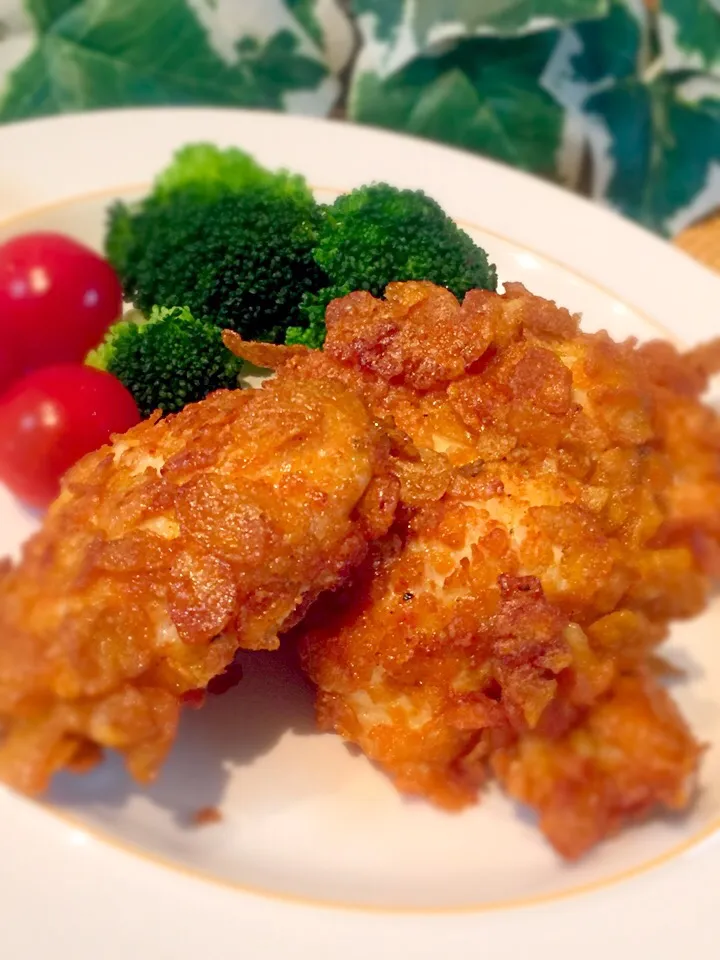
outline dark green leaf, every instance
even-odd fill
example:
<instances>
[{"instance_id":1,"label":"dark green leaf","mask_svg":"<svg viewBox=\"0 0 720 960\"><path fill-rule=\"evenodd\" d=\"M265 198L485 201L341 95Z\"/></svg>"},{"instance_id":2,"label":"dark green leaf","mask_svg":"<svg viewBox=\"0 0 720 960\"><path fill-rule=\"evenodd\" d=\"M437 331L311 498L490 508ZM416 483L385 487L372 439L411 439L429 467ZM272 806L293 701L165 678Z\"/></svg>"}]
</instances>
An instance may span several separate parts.
<instances>
[{"instance_id":1,"label":"dark green leaf","mask_svg":"<svg viewBox=\"0 0 720 960\"><path fill-rule=\"evenodd\" d=\"M185 0L83 0L61 15L40 38L33 54L12 74L0 111L0 120L65 111L129 105L176 104L236 105L280 108L285 92L316 87L326 72L321 64L296 52L296 38L287 31L278 33L265 44L243 49L235 66L226 64L209 45L207 36Z\"/></svg>"},{"instance_id":2,"label":"dark green leaf","mask_svg":"<svg viewBox=\"0 0 720 960\"><path fill-rule=\"evenodd\" d=\"M369 14L374 15L374 34L378 40L391 43L398 39L402 22L408 23L419 53L426 51L438 43L481 35L513 35L601 16L607 12L609 0L353 0L352 9L356 15Z\"/></svg>"},{"instance_id":3,"label":"dark green leaf","mask_svg":"<svg viewBox=\"0 0 720 960\"><path fill-rule=\"evenodd\" d=\"M666 66L670 70L697 69L720 73L720 7L711 0L661 0L660 33L661 45Z\"/></svg>"},{"instance_id":4,"label":"dark green leaf","mask_svg":"<svg viewBox=\"0 0 720 960\"><path fill-rule=\"evenodd\" d=\"M678 215L696 201L706 186L712 165L720 155L720 84L698 96L689 96L692 84L663 77L648 86L636 80L629 80L596 95L588 104L588 110L601 124L610 138L610 169L604 194L612 204L628 215L661 232L669 233L678 227ZM698 209L693 212L698 216L707 211ZM708 210L713 201L708 197Z\"/></svg>"},{"instance_id":5,"label":"dark green leaf","mask_svg":"<svg viewBox=\"0 0 720 960\"><path fill-rule=\"evenodd\" d=\"M563 121L561 108L539 84L539 79L555 42L555 35L547 33L510 40L467 40L447 56L420 58L386 80L367 72L358 78L350 104L351 116L363 122L406 131L468 148L547 176L555 173Z\"/></svg>"},{"instance_id":6,"label":"dark green leaf","mask_svg":"<svg viewBox=\"0 0 720 960\"><path fill-rule=\"evenodd\" d=\"M618 80L634 77L644 68L649 44L649 18L644 8L639 8L635 0L613 0L607 17L578 24L563 31L543 77L543 85L565 106L572 111L583 110L585 101L595 93L606 89Z\"/></svg>"},{"instance_id":7,"label":"dark green leaf","mask_svg":"<svg viewBox=\"0 0 720 960\"><path fill-rule=\"evenodd\" d=\"M641 20L631 11L629 5L623 0L613 0L608 16L599 20L576 24L574 31L580 45L580 50L572 59L572 65L575 75L590 83L595 83L611 78L618 79L637 75L643 46L643 28L645 17Z\"/></svg>"},{"instance_id":8,"label":"dark green leaf","mask_svg":"<svg viewBox=\"0 0 720 960\"><path fill-rule=\"evenodd\" d=\"M652 103L649 88L637 82L631 80L594 95L587 104L587 109L590 114L601 117L611 136L610 158L612 173L607 185L606 199L627 214L652 226L657 227L653 210L653 190L651 182L653 176L654 146L654 131L652 113ZM595 159L597 175L601 170L601 158L596 155Z\"/></svg>"},{"instance_id":9,"label":"dark green leaf","mask_svg":"<svg viewBox=\"0 0 720 960\"><path fill-rule=\"evenodd\" d=\"M254 55L240 62L251 71L253 83L262 91L266 97L274 99L274 105L281 106L283 93L289 90L311 89L317 86L326 74L326 70L319 62L296 53L298 42L294 34L287 30L281 30L269 39L263 48L259 49Z\"/></svg>"}]
</instances>

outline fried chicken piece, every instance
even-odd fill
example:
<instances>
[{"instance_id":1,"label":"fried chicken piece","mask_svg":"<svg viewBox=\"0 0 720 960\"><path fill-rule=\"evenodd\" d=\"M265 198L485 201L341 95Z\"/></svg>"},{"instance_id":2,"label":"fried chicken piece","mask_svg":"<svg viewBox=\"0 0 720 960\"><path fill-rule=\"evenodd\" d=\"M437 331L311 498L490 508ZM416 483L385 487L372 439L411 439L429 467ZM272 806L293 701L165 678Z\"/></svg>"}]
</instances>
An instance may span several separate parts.
<instances>
[{"instance_id":1,"label":"fried chicken piece","mask_svg":"<svg viewBox=\"0 0 720 960\"><path fill-rule=\"evenodd\" d=\"M472 802L492 760L499 772L511 769L498 758L524 755L525 744L540 744L550 757L562 755L572 731L593 728L598 756L614 742L605 719L609 713L630 724L632 711L618 708L630 698L649 733L635 751L626 751L628 771L603 766L572 830L594 842L656 803L674 806L686 801L699 750L676 712L656 706L664 695L626 688L626 678L638 675L666 634L670 619L694 615L705 605L711 576L720 570L720 419L699 401L718 350L681 355L668 344L614 343L607 334L583 334L577 317L511 283L504 295L472 290L460 305L448 291L421 282L389 285L383 300L359 291L329 305L324 353L274 348L260 360L255 348L228 336L227 345L248 359L278 367L281 379L334 378L355 389L411 455L399 468L402 507L388 540L376 545L348 588L317 603L297 632L304 666L318 688L319 724L353 741L391 774L399 787L452 809ZM588 845L577 839L563 844L539 795L504 773L508 790L539 807L549 840L569 856ZM650 756L655 719L667 738L680 745L660 790Z\"/></svg>"},{"instance_id":2,"label":"fried chicken piece","mask_svg":"<svg viewBox=\"0 0 720 960\"><path fill-rule=\"evenodd\" d=\"M140 781L152 780L174 737L184 694L203 688L230 664L238 648L276 649L279 633L290 626L321 591L337 586L366 553L368 542L388 529L396 505L398 482L388 471L388 444L358 397L338 383L272 381L259 390L220 391L164 420L154 416L85 458L70 471L39 532L25 546L19 565L5 569L0 587L0 777L28 794L43 791L53 773L63 767L83 769L99 759L101 748L112 747L124 754L130 772Z\"/></svg>"},{"instance_id":3,"label":"fried chicken piece","mask_svg":"<svg viewBox=\"0 0 720 960\"><path fill-rule=\"evenodd\" d=\"M601 840L616 833L626 823L642 819L659 806L675 811L685 809L691 797L700 750L670 697L650 676L632 675L620 677L610 693L588 712L584 720L557 741L529 734L510 747L497 750L492 757L492 768L510 795L538 811L541 828L557 850L569 859L576 859Z\"/></svg>"}]
</instances>

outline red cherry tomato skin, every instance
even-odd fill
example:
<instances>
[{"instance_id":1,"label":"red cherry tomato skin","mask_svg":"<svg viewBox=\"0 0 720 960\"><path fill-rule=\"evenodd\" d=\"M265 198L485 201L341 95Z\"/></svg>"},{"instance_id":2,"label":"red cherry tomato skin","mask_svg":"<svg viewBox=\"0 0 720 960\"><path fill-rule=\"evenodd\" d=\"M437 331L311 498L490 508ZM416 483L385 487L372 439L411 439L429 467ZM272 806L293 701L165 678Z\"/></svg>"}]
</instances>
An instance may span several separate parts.
<instances>
[{"instance_id":1,"label":"red cherry tomato skin","mask_svg":"<svg viewBox=\"0 0 720 960\"><path fill-rule=\"evenodd\" d=\"M45 507L58 495L61 476L82 456L106 443L112 434L124 432L141 419L132 396L119 380L107 373L79 364L66 364L43 368L27 375L12 385L0 398L0 478L15 495L32 507Z\"/></svg>"},{"instance_id":2,"label":"red cherry tomato skin","mask_svg":"<svg viewBox=\"0 0 720 960\"><path fill-rule=\"evenodd\" d=\"M17 379L23 374L23 363L21 358L17 353L13 346L13 341L11 337L7 337L6 343L0 343L0 393L6 389ZM4 336L2 330L0 330L0 336ZM0 319L0 327L2 327L2 323Z\"/></svg>"},{"instance_id":3,"label":"red cherry tomato skin","mask_svg":"<svg viewBox=\"0 0 720 960\"><path fill-rule=\"evenodd\" d=\"M93 251L72 239L56 233L39 232L14 237L0 247L0 335L11 344L26 371L57 363L82 361L89 350L100 342L109 326L119 318L122 308L121 286L111 266Z\"/></svg>"}]
</instances>

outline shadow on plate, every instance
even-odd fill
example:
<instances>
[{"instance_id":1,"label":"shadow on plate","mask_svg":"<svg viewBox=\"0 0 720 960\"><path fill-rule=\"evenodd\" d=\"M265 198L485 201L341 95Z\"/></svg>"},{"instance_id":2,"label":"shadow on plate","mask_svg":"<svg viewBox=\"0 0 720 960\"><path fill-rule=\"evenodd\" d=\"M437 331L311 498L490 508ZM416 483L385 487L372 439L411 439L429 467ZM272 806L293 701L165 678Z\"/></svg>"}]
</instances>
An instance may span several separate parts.
<instances>
[{"instance_id":1,"label":"shadow on plate","mask_svg":"<svg viewBox=\"0 0 720 960\"><path fill-rule=\"evenodd\" d=\"M120 757L109 752L103 764L87 775L81 776L66 773L57 777L46 799L52 804L75 811L96 807L121 809L138 794L168 810L179 825L189 826L200 808L220 806L232 770L248 765L272 750L286 732L302 735L317 734L311 686L301 673L293 653L242 652L243 679L238 686L219 696L210 696L201 710L187 709L183 711L178 738L155 783L149 786L138 785L129 776Z\"/></svg>"}]
</instances>

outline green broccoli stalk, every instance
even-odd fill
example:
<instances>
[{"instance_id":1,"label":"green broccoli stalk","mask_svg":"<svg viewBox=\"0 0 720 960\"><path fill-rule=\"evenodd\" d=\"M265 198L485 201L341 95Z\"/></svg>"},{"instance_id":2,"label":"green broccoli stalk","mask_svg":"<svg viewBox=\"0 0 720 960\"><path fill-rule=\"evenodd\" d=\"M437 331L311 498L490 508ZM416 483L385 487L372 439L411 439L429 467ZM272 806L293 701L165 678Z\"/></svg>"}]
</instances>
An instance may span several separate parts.
<instances>
[{"instance_id":1,"label":"green broccoli stalk","mask_svg":"<svg viewBox=\"0 0 720 960\"><path fill-rule=\"evenodd\" d=\"M132 393L142 416L147 417L158 408L165 414L178 411L188 403L200 400L215 389L237 387L242 363L223 344L221 330L216 326L195 318L187 308L163 308L155 307L147 320L123 319L110 328L102 344L86 356L86 363L115 375Z\"/></svg>"},{"instance_id":2,"label":"green broccoli stalk","mask_svg":"<svg viewBox=\"0 0 720 960\"><path fill-rule=\"evenodd\" d=\"M252 158L238 150L222 150L203 144L184 148L157 181L149 197L134 207L117 202L110 211L105 250L122 283L126 298L145 313L155 304L167 307L187 306L196 319L239 331L245 338L282 342L288 325L308 326L299 306L305 294L322 286L328 281L312 254L322 214L302 176L264 170Z\"/></svg>"},{"instance_id":3,"label":"green broccoli stalk","mask_svg":"<svg viewBox=\"0 0 720 960\"><path fill-rule=\"evenodd\" d=\"M427 280L447 288L460 299L472 288L497 289L497 275L484 250L453 222L436 202L420 191L403 190L381 183L362 187L340 197L325 209L313 255L316 263L329 277L329 284L304 296L302 307L307 322L301 327L288 329L287 342L314 345L324 336L324 312L329 301L355 290L367 290L377 297L391 281Z\"/></svg>"}]
</instances>

